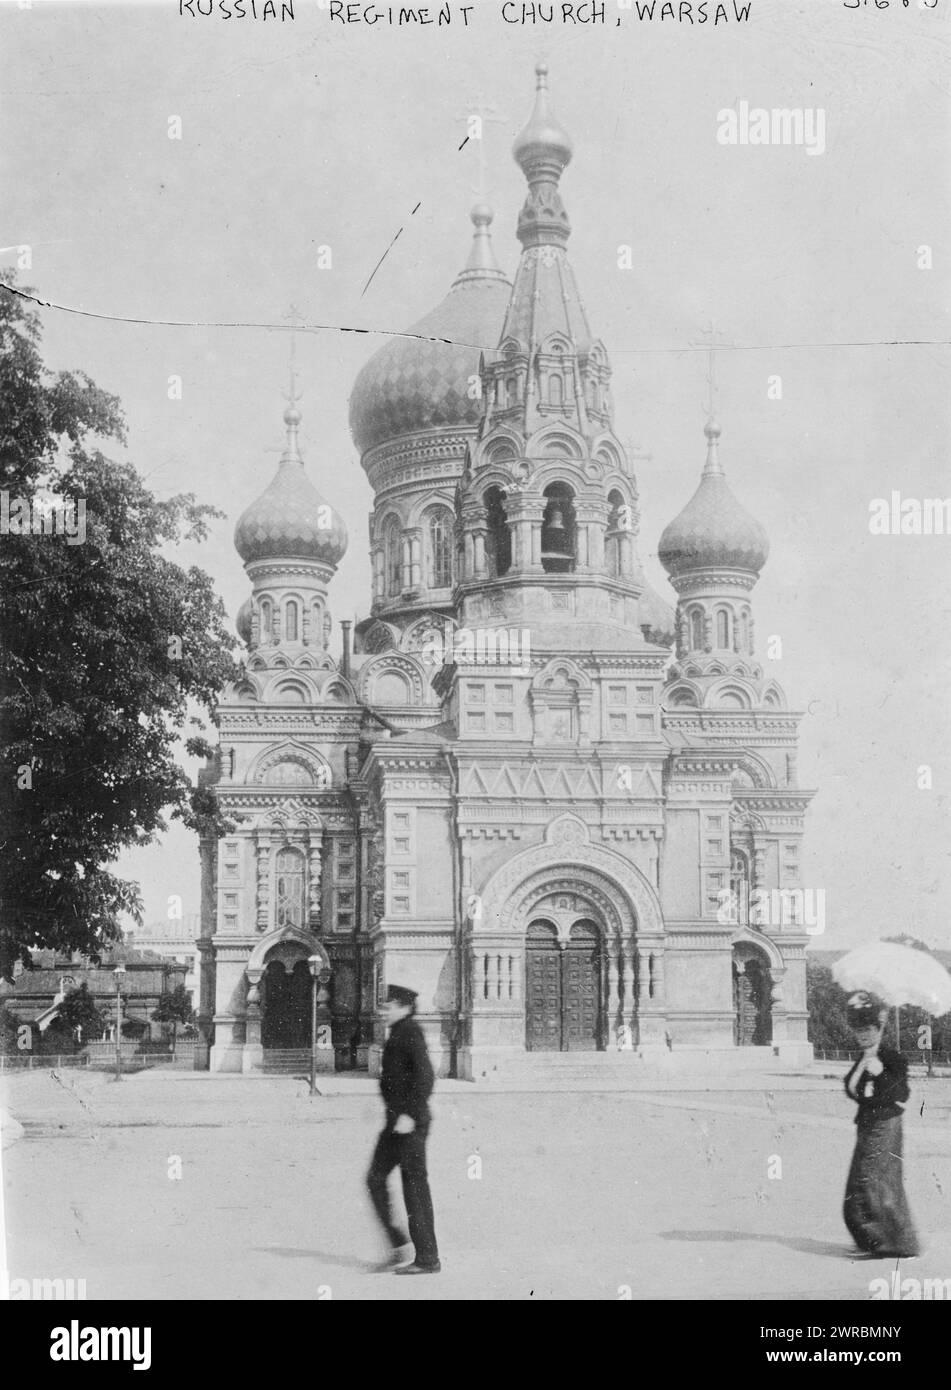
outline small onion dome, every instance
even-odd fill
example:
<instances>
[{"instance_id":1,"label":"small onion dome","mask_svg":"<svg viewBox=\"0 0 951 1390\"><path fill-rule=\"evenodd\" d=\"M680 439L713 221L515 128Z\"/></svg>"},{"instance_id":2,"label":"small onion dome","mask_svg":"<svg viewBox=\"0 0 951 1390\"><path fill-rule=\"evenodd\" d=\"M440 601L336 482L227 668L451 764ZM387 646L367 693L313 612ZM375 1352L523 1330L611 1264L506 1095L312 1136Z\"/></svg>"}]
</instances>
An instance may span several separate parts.
<instances>
[{"instance_id":1,"label":"small onion dome","mask_svg":"<svg viewBox=\"0 0 951 1390\"><path fill-rule=\"evenodd\" d=\"M528 178L532 178L539 167L552 164L557 166L558 173L570 162L573 152L571 137L549 111L548 70L546 63L537 63L536 68L536 97L534 109L528 122L514 143L512 151L514 157Z\"/></svg>"},{"instance_id":2,"label":"small onion dome","mask_svg":"<svg viewBox=\"0 0 951 1390\"><path fill-rule=\"evenodd\" d=\"M249 597L242 604L237 614L235 625L239 636L246 644L250 644L252 628L252 602Z\"/></svg>"},{"instance_id":3,"label":"small onion dome","mask_svg":"<svg viewBox=\"0 0 951 1390\"><path fill-rule=\"evenodd\" d=\"M358 373L350 398L350 430L360 454L402 435L430 429L475 429L480 423L484 407L481 397L471 389L472 378L479 376L481 352L497 347L510 295L510 284L495 261L490 238L491 210L480 204L471 213L475 234L469 260L440 304L403 335L386 342Z\"/></svg>"},{"instance_id":4,"label":"small onion dome","mask_svg":"<svg viewBox=\"0 0 951 1390\"><path fill-rule=\"evenodd\" d=\"M298 448L297 431L301 417L293 402L283 414L288 433L287 444L276 475L267 489L240 517L235 530L235 546L245 563L267 559L315 560L335 567L346 552L348 537L344 521L315 489L306 474Z\"/></svg>"},{"instance_id":5,"label":"small onion dome","mask_svg":"<svg viewBox=\"0 0 951 1390\"><path fill-rule=\"evenodd\" d=\"M663 530L658 549L659 560L672 577L696 569L718 567L740 569L759 574L769 554L769 542L764 529L737 500L727 483L716 453L721 427L711 419L705 429L708 442L707 462L699 485L693 496L677 517Z\"/></svg>"}]
</instances>

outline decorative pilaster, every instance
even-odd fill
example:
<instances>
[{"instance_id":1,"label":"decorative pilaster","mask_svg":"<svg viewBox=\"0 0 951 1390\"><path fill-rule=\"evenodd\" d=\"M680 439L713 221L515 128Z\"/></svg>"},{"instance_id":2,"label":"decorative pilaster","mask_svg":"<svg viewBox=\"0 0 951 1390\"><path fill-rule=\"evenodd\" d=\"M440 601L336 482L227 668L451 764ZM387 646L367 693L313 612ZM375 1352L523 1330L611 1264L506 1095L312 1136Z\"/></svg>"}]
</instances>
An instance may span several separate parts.
<instances>
[{"instance_id":1,"label":"decorative pilaster","mask_svg":"<svg viewBox=\"0 0 951 1390\"><path fill-rule=\"evenodd\" d=\"M606 1025L606 1043L609 1048L619 1044L618 1014L620 1006L619 988L620 982L616 945L609 943L607 955Z\"/></svg>"},{"instance_id":2,"label":"decorative pilaster","mask_svg":"<svg viewBox=\"0 0 951 1390\"><path fill-rule=\"evenodd\" d=\"M623 1000L622 1007L625 1021L633 1031L635 1038L638 1024L638 1003L636 995L636 986L634 962L636 947L634 942L622 943L621 952L621 970L623 990Z\"/></svg>"},{"instance_id":3,"label":"decorative pilaster","mask_svg":"<svg viewBox=\"0 0 951 1390\"><path fill-rule=\"evenodd\" d=\"M308 833L307 855L308 861L308 919L310 930L315 933L319 932L321 927L321 882L322 860L322 831L311 829Z\"/></svg>"},{"instance_id":4,"label":"decorative pilaster","mask_svg":"<svg viewBox=\"0 0 951 1390\"><path fill-rule=\"evenodd\" d=\"M270 880L271 852L270 839L266 832L258 832L255 838L256 870L256 903L257 931L266 932L269 926L270 906Z\"/></svg>"}]
</instances>

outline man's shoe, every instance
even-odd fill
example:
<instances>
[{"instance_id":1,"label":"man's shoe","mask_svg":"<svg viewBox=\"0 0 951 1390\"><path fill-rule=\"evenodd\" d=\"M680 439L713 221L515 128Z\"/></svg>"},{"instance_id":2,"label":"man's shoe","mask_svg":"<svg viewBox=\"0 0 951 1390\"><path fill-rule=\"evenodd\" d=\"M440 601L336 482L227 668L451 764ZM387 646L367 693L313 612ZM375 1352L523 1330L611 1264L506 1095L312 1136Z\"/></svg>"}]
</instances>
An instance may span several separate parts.
<instances>
[{"instance_id":1,"label":"man's shoe","mask_svg":"<svg viewBox=\"0 0 951 1390\"><path fill-rule=\"evenodd\" d=\"M395 1247L385 1259L372 1267L372 1273L382 1273L399 1272L410 1263L410 1245Z\"/></svg>"},{"instance_id":2,"label":"man's shoe","mask_svg":"<svg viewBox=\"0 0 951 1390\"><path fill-rule=\"evenodd\" d=\"M424 1265L414 1260L412 1263L398 1267L394 1272L399 1275L432 1274L440 1272L441 1268L441 1263L437 1260L433 1265Z\"/></svg>"}]
</instances>

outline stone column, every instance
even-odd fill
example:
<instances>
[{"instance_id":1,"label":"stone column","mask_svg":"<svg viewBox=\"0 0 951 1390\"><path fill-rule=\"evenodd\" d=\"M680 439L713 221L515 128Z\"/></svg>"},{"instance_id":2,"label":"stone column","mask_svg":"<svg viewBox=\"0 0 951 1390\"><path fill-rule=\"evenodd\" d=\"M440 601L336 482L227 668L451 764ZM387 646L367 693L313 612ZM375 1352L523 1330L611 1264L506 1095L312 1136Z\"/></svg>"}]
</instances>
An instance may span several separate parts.
<instances>
[{"instance_id":1,"label":"stone column","mask_svg":"<svg viewBox=\"0 0 951 1390\"><path fill-rule=\"evenodd\" d=\"M588 537L589 564L595 572L603 573L605 568L604 530L602 523L596 521L589 524Z\"/></svg>"},{"instance_id":2,"label":"stone column","mask_svg":"<svg viewBox=\"0 0 951 1390\"><path fill-rule=\"evenodd\" d=\"M634 941L622 943L621 952L621 967L623 991L623 1020L632 1029L632 1037L636 1038L637 1034L639 1009L635 993L634 955L636 948Z\"/></svg>"},{"instance_id":3,"label":"stone column","mask_svg":"<svg viewBox=\"0 0 951 1390\"><path fill-rule=\"evenodd\" d=\"M269 838L265 832L258 832L255 845L257 890L256 895L256 925L259 932L267 932L270 916L270 856L271 848Z\"/></svg>"},{"instance_id":4,"label":"stone column","mask_svg":"<svg viewBox=\"0 0 951 1390\"><path fill-rule=\"evenodd\" d=\"M473 542L473 558L474 574L476 578L486 577L485 531L480 530L474 533Z\"/></svg>"},{"instance_id":5,"label":"stone column","mask_svg":"<svg viewBox=\"0 0 951 1390\"><path fill-rule=\"evenodd\" d=\"M422 586L422 540L420 531L416 529L410 534L410 587L415 590Z\"/></svg>"},{"instance_id":6,"label":"stone column","mask_svg":"<svg viewBox=\"0 0 951 1390\"><path fill-rule=\"evenodd\" d=\"M518 521L518 569L523 572L530 569L532 558L532 524L530 519L523 518Z\"/></svg>"},{"instance_id":7,"label":"stone column","mask_svg":"<svg viewBox=\"0 0 951 1390\"><path fill-rule=\"evenodd\" d=\"M619 993L619 974L616 943L609 940L607 950L607 986L606 1009L606 1048L611 1049L619 1044L618 1013L620 1004Z\"/></svg>"},{"instance_id":8,"label":"stone column","mask_svg":"<svg viewBox=\"0 0 951 1390\"><path fill-rule=\"evenodd\" d=\"M785 1042L787 1038L787 1024L785 998L783 986L786 968L773 968L771 972L771 1006L772 1040L774 1044Z\"/></svg>"},{"instance_id":9,"label":"stone column","mask_svg":"<svg viewBox=\"0 0 951 1390\"><path fill-rule=\"evenodd\" d=\"M242 1048L241 1063L241 1070L245 1073L261 1070L263 1063L263 1048L261 1035L262 1017L260 985L263 973L262 968L248 968L246 972L248 984L246 1000L245 1042Z\"/></svg>"},{"instance_id":10,"label":"stone column","mask_svg":"<svg viewBox=\"0 0 951 1390\"><path fill-rule=\"evenodd\" d=\"M472 579L475 575L475 539L472 531L466 530L464 534L464 579Z\"/></svg>"},{"instance_id":11,"label":"stone column","mask_svg":"<svg viewBox=\"0 0 951 1390\"><path fill-rule=\"evenodd\" d=\"M308 870L308 924L311 931L317 934L321 927L321 910L322 830L309 830L307 848Z\"/></svg>"},{"instance_id":12,"label":"stone column","mask_svg":"<svg viewBox=\"0 0 951 1390\"><path fill-rule=\"evenodd\" d=\"M531 523L530 552L530 568L532 572L539 572L543 569L541 557L541 538L542 524L540 519L533 519Z\"/></svg>"},{"instance_id":13,"label":"stone column","mask_svg":"<svg viewBox=\"0 0 951 1390\"><path fill-rule=\"evenodd\" d=\"M412 584L412 551L410 539L405 533L401 539L401 589L405 590L410 588Z\"/></svg>"}]
</instances>

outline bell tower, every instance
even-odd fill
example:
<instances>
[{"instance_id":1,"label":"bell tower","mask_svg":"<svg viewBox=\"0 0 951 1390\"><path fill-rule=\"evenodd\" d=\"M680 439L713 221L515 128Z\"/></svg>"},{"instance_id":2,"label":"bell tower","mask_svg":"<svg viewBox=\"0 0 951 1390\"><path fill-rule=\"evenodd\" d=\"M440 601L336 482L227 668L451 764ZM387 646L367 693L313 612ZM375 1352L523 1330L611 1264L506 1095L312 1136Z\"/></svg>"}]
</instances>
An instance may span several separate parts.
<instances>
[{"instance_id":1,"label":"bell tower","mask_svg":"<svg viewBox=\"0 0 951 1390\"><path fill-rule=\"evenodd\" d=\"M639 505L633 466L613 429L610 364L603 345L592 332L567 255L570 224L560 193L560 179L573 154L572 141L550 110L547 67L537 65L534 112L512 149L529 185L516 230L523 249L497 349L482 355L483 414L478 437L468 450L457 499L460 540L457 616L465 628L487 620L530 623L533 629L576 618L586 624L586 645L592 645L591 623L615 624L626 631L626 644L670 630L669 610L647 584L636 552Z\"/></svg>"}]
</instances>

